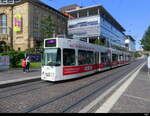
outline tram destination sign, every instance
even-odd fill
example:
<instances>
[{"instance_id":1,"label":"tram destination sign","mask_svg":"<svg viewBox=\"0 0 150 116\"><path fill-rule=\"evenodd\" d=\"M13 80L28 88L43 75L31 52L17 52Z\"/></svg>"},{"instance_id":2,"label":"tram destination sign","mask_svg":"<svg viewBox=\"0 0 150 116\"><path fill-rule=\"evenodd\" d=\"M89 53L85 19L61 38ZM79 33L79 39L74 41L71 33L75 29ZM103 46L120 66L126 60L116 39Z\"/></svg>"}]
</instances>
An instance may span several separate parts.
<instances>
[{"instance_id":1,"label":"tram destination sign","mask_svg":"<svg viewBox=\"0 0 150 116\"><path fill-rule=\"evenodd\" d=\"M46 40L45 43L45 47L56 47L56 39L49 39L51 40Z\"/></svg>"}]
</instances>

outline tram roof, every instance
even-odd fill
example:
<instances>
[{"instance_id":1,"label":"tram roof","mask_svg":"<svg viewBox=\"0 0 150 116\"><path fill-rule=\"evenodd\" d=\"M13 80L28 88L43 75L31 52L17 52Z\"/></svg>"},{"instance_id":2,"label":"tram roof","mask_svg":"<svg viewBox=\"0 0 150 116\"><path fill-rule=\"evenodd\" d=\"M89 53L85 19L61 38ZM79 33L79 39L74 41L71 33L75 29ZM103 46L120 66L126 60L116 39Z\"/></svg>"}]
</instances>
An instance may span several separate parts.
<instances>
[{"instance_id":1,"label":"tram roof","mask_svg":"<svg viewBox=\"0 0 150 116\"><path fill-rule=\"evenodd\" d=\"M129 52L125 51L121 51L116 49L110 48L103 46L101 46L90 43L85 42L78 39L74 39L64 38L47 38L45 39L44 40L44 41L52 39L57 39L61 44L61 42L66 43L65 46L65 47L69 46L68 42L74 43L75 45L79 45L79 44L83 46L86 44L89 46L91 46L91 48L95 48L95 50L101 47L102 51L105 50L103 51L108 52L108 49L111 49L113 53L125 54L129 54Z\"/></svg>"}]
</instances>

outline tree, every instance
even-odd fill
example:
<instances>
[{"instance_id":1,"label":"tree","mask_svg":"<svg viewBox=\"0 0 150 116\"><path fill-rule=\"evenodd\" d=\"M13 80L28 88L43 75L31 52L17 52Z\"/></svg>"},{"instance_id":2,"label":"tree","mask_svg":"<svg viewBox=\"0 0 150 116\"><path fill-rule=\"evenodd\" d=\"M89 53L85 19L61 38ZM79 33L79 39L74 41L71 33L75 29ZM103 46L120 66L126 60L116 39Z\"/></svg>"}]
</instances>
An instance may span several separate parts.
<instances>
[{"instance_id":1,"label":"tree","mask_svg":"<svg viewBox=\"0 0 150 116\"><path fill-rule=\"evenodd\" d=\"M42 21L41 20L41 25L40 32L42 36L42 38L45 38L43 39L48 38L54 37L53 36L53 34L55 29L55 25L52 19L51 15L47 15L49 16L44 17Z\"/></svg>"},{"instance_id":2,"label":"tree","mask_svg":"<svg viewBox=\"0 0 150 116\"><path fill-rule=\"evenodd\" d=\"M40 37L37 41L36 39L36 48L35 46L34 51L37 51L37 49L41 49L39 50L42 51L44 44L43 45L44 41L45 38L49 38L53 37L53 36L55 29L55 25L53 20L52 19L51 15L47 15L49 16L44 16L41 21L40 24L41 24L40 27L39 31L40 35Z\"/></svg>"},{"instance_id":3,"label":"tree","mask_svg":"<svg viewBox=\"0 0 150 116\"><path fill-rule=\"evenodd\" d=\"M146 51L150 51L150 26L149 26L144 35L141 41L142 48Z\"/></svg>"},{"instance_id":4,"label":"tree","mask_svg":"<svg viewBox=\"0 0 150 116\"><path fill-rule=\"evenodd\" d=\"M136 51L136 52L133 53L133 56L137 58L137 57L141 57L141 54L140 53Z\"/></svg>"}]
</instances>

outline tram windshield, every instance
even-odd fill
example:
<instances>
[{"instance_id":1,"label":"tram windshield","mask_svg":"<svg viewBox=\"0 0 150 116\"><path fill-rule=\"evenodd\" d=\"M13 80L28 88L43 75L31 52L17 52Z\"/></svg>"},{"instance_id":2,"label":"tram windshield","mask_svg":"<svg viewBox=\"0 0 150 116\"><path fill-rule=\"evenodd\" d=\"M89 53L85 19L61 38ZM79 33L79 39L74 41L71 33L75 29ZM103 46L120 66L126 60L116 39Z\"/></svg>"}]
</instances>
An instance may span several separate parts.
<instances>
[{"instance_id":1,"label":"tram windshield","mask_svg":"<svg viewBox=\"0 0 150 116\"><path fill-rule=\"evenodd\" d=\"M59 48L51 48L49 49L45 49L43 57L43 65L50 66L60 66L61 64L61 49Z\"/></svg>"}]
</instances>

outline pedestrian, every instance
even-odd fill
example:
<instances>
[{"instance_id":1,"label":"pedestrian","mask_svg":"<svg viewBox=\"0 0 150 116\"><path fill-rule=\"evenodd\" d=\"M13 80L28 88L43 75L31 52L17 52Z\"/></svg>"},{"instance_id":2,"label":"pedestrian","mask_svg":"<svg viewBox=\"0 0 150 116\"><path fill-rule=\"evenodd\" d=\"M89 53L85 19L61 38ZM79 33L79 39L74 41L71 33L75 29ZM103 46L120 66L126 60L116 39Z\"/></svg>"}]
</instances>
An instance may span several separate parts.
<instances>
[{"instance_id":1,"label":"pedestrian","mask_svg":"<svg viewBox=\"0 0 150 116\"><path fill-rule=\"evenodd\" d=\"M30 58L29 55L26 59L26 69L28 73L30 70Z\"/></svg>"},{"instance_id":2,"label":"pedestrian","mask_svg":"<svg viewBox=\"0 0 150 116\"><path fill-rule=\"evenodd\" d=\"M24 74L26 71L26 60L25 57L22 61L22 66Z\"/></svg>"}]
</instances>

